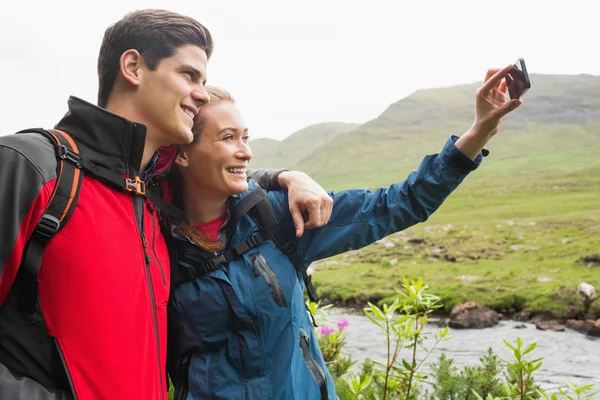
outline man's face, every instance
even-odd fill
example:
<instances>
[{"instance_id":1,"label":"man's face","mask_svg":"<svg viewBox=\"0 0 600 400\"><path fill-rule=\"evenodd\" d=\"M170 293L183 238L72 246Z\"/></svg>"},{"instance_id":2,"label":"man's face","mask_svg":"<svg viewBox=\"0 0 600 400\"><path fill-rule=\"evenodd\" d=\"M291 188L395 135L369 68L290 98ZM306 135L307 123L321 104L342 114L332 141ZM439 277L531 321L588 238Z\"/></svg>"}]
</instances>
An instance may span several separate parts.
<instances>
[{"instance_id":1,"label":"man's face","mask_svg":"<svg viewBox=\"0 0 600 400\"><path fill-rule=\"evenodd\" d=\"M140 83L136 91L136 108L143 119L140 121L148 125L148 139L152 141L159 146L171 144L186 144L191 142L193 138L192 129L194 116L199 112L199 107L209 102L209 97L205 90L207 59L205 51L194 45L184 45L177 50L173 56L161 60L157 68L153 72L144 64L140 71Z\"/></svg>"}]
</instances>

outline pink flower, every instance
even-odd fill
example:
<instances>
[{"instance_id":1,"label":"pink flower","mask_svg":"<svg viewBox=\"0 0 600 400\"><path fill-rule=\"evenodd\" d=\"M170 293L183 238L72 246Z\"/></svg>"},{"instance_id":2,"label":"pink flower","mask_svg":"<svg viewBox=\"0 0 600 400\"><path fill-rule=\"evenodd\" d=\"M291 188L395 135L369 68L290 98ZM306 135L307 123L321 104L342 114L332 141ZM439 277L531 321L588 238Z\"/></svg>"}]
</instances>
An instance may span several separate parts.
<instances>
[{"instance_id":1,"label":"pink flower","mask_svg":"<svg viewBox=\"0 0 600 400\"><path fill-rule=\"evenodd\" d=\"M337 326L340 331L349 326L349 321L346 319L345 318L341 318L337 323Z\"/></svg>"},{"instance_id":2,"label":"pink flower","mask_svg":"<svg viewBox=\"0 0 600 400\"><path fill-rule=\"evenodd\" d=\"M322 336L328 336L334 333L334 332L329 326L325 325L318 327L318 333Z\"/></svg>"}]
</instances>

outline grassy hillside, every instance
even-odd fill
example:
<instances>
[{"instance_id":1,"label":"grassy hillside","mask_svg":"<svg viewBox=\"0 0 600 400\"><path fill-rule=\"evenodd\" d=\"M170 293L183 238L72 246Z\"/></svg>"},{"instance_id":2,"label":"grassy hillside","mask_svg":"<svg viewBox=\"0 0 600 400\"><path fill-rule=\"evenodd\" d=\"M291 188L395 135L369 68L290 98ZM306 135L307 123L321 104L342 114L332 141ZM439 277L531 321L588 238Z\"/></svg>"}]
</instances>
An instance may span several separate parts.
<instances>
[{"instance_id":1,"label":"grassy hillside","mask_svg":"<svg viewBox=\"0 0 600 400\"><path fill-rule=\"evenodd\" d=\"M525 95L523 106L505 119L500 133L488 146L491 152L484 162L427 222L392 237L387 241L319 263L315 277L318 290L324 297L340 302L363 304L365 299L377 300L392 295L404 276L414 278L421 276L445 299L448 308L458 301L476 300L500 310L519 309L530 306L537 312L550 312L562 316L574 315L583 309L575 288L582 280L600 287L600 251L600 77L587 75L573 76L532 75L532 89ZM326 188L336 190L355 187L377 187L401 180L416 167L425 154L437 152L450 134L460 134L469 128L473 118L473 95L480 83L446 88L419 91L393 104L377 118L314 148L297 163L284 165L307 172Z\"/></svg>"},{"instance_id":2,"label":"grassy hillside","mask_svg":"<svg viewBox=\"0 0 600 400\"><path fill-rule=\"evenodd\" d=\"M472 84L440 89L422 90L392 105L377 118L344 135L343 140L335 139L322 146L311 155L292 167L309 173L325 186L334 189L384 185L400 179L417 166L424 154L437 152L450 134L460 135L468 129L473 119L474 93L479 84ZM566 166L570 170L586 167L597 158L592 154L583 155L583 160L579 152L593 146L600 148L600 77L586 75L576 76L556 76L532 75L533 88L525 95L524 104L516 112L505 119L501 132L488 147L493 152L486 162L485 172L477 175L485 177L496 177L510 171L523 172L524 166L539 169L553 168L559 170ZM563 152L567 152L576 159L568 161ZM565 161L555 166L556 159Z\"/></svg>"},{"instance_id":3,"label":"grassy hillside","mask_svg":"<svg viewBox=\"0 0 600 400\"><path fill-rule=\"evenodd\" d=\"M279 168L292 166L300 162L319 148L339 135L345 134L361 125L357 124L332 122L312 125L296 132L282 141L265 138L257 139L250 142L253 154L253 159L251 162L251 167L256 168L266 167L273 168Z\"/></svg>"}]
</instances>

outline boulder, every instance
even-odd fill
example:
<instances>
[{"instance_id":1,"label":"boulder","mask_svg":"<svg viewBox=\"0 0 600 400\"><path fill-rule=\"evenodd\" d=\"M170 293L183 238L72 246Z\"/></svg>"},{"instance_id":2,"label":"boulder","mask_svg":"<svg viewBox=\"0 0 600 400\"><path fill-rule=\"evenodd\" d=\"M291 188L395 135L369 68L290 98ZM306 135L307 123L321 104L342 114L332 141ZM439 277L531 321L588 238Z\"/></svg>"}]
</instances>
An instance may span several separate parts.
<instances>
[{"instance_id":1,"label":"boulder","mask_svg":"<svg viewBox=\"0 0 600 400\"><path fill-rule=\"evenodd\" d=\"M530 308L526 308L521 311L513 315L513 320L519 322L526 322L530 320L531 318L532 312Z\"/></svg>"},{"instance_id":2,"label":"boulder","mask_svg":"<svg viewBox=\"0 0 600 400\"><path fill-rule=\"evenodd\" d=\"M593 326L595 321L591 320L580 320L570 319L566 322L565 326L570 329L574 330L578 332L586 335L589 333Z\"/></svg>"},{"instance_id":3,"label":"boulder","mask_svg":"<svg viewBox=\"0 0 600 400\"><path fill-rule=\"evenodd\" d=\"M542 330L551 330L559 332L564 331L565 331L565 325L561 324L559 321L555 320L534 319L534 322L537 329Z\"/></svg>"},{"instance_id":4,"label":"boulder","mask_svg":"<svg viewBox=\"0 0 600 400\"><path fill-rule=\"evenodd\" d=\"M594 323L589 332L588 331L588 336L596 337L600 337L600 319L597 319Z\"/></svg>"},{"instance_id":5,"label":"boulder","mask_svg":"<svg viewBox=\"0 0 600 400\"><path fill-rule=\"evenodd\" d=\"M481 329L494 326L498 323L499 317L498 313L473 301L461 303L454 306L450 314L449 327L456 329Z\"/></svg>"},{"instance_id":6,"label":"boulder","mask_svg":"<svg viewBox=\"0 0 600 400\"><path fill-rule=\"evenodd\" d=\"M578 287L578 291L581 295L584 302L585 303L590 303L595 300L596 300L598 296L594 286L584 282L581 282Z\"/></svg>"},{"instance_id":7,"label":"boulder","mask_svg":"<svg viewBox=\"0 0 600 400\"><path fill-rule=\"evenodd\" d=\"M566 327L570 329L574 330L580 333L593 337L600 337L600 319L596 320L575 320L571 319L566 322Z\"/></svg>"}]
</instances>

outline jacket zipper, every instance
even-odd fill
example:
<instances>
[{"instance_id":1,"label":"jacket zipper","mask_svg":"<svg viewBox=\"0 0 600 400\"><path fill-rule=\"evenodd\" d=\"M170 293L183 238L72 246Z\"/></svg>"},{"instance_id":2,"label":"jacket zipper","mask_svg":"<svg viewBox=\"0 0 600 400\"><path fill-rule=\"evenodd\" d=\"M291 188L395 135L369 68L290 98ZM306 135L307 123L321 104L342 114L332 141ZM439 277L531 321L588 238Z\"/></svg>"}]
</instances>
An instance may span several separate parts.
<instances>
[{"instance_id":1,"label":"jacket zipper","mask_svg":"<svg viewBox=\"0 0 600 400\"><path fill-rule=\"evenodd\" d=\"M155 224L156 226L155 219L154 210L150 204L146 203L147 204L147 208L151 215L152 219L152 250L155 259L158 264L161 274L163 285L167 286L166 285L165 273L159 258L156 252L156 247L155 243L156 239L156 229Z\"/></svg>"},{"instance_id":2,"label":"jacket zipper","mask_svg":"<svg viewBox=\"0 0 600 400\"><path fill-rule=\"evenodd\" d=\"M284 308L288 306L285 295L275 274L262 254L258 252L249 255L253 262L253 272L255 276L262 276L274 300L278 307Z\"/></svg>"},{"instance_id":3,"label":"jacket zipper","mask_svg":"<svg viewBox=\"0 0 600 400\"><path fill-rule=\"evenodd\" d=\"M147 243L146 236L144 232L144 208L143 199L138 196L133 196L132 199L134 210L143 247L143 251L147 281L149 288L155 333L155 340L157 355L160 387L161 399L164 399L164 393L162 383L164 382L163 373L161 366L162 362L161 361L159 331L154 289L149 265L151 261L151 259L147 252Z\"/></svg>"},{"instance_id":4,"label":"jacket zipper","mask_svg":"<svg viewBox=\"0 0 600 400\"><path fill-rule=\"evenodd\" d=\"M321 400L328 400L327 381L326 374L318 363L314 358L310 352L309 345L309 338L306 332L302 326L298 337L299 342L303 357L306 363L309 370L313 376L319 388L321 395Z\"/></svg>"}]
</instances>

